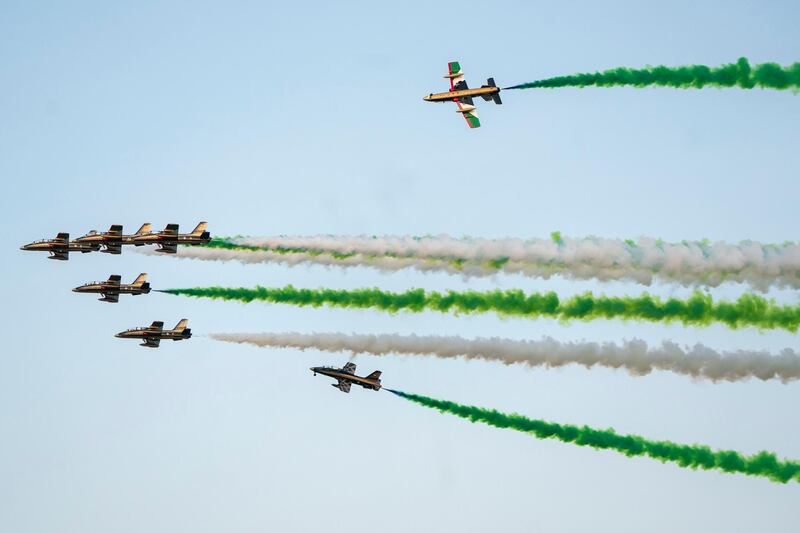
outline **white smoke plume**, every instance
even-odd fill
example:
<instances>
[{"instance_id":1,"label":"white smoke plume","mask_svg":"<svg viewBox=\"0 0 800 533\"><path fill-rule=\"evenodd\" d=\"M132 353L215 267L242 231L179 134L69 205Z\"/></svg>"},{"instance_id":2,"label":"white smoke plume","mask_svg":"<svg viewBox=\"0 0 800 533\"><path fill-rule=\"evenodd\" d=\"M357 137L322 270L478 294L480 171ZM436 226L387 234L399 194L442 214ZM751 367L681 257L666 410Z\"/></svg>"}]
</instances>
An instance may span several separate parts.
<instances>
[{"instance_id":1,"label":"white smoke plume","mask_svg":"<svg viewBox=\"0 0 800 533\"><path fill-rule=\"evenodd\" d=\"M393 271L410 268L426 272L441 271L464 276L487 276L502 272L546 279L558 275L567 279L584 280L588 279L633 281L645 285L658 281L693 287L714 287L726 282L746 283L756 290L766 291L770 288L800 288L800 243L787 243L776 245L747 241L736 244L699 242L667 243L643 236L636 241L598 238L508 239L455 238L443 235L426 237L383 236L379 237L357 236L262 237L234 238L227 241L232 245L249 248L231 249L220 247L181 247L176 256L208 260L235 260L247 263L312 264L348 267L361 266Z\"/></svg>"},{"instance_id":2,"label":"white smoke plume","mask_svg":"<svg viewBox=\"0 0 800 533\"><path fill-rule=\"evenodd\" d=\"M739 381L755 378L762 380L778 379L785 383L800 379L800 355L790 349L785 349L776 355L761 351L745 351L719 352L700 344L686 348L668 340L656 347L649 347L645 341L637 339L625 341L621 344L586 342L561 342L547 336L539 340L520 341L493 337L470 339L454 336L426 336L389 334L363 335L336 333L315 333L307 334L288 332L283 333L233 334L211 334L211 338L226 342L250 344L261 347L308 349L380 356L395 354L433 356L442 358L475 359L536 367L554 368L572 364L582 365L587 368L598 366L625 370L635 376L645 375L655 370L668 371L698 379L717 381Z\"/></svg>"}]
</instances>

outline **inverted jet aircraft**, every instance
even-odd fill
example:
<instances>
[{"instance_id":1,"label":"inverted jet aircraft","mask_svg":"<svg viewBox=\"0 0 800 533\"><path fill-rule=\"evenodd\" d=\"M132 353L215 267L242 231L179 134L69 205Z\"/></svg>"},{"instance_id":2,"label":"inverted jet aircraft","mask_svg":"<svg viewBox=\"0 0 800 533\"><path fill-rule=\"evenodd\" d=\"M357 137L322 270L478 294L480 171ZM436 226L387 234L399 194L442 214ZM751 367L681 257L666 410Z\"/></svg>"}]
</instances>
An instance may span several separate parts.
<instances>
[{"instance_id":1,"label":"inverted jet aircraft","mask_svg":"<svg viewBox=\"0 0 800 533\"><path fill-rule=\"evenodd\" d=\"M69 260L69 252L76 252L87 253L99 250L99 245L87 243L80 243L69 240L69 233L58 233L54 239L40 240L20 247L21 250L30 251L45 251L50 253L48 259L63 260Z\"/></svg>"},{"instance_id":2,"label":"inverted jet aircraft","mask_svg":"<svg viewBox=\"0 0 800 533\"><path fill-rule=\"evenodd\" d=\"M352 383L359 385L366 389L380 390L381 386L381 371L375 371L365 377L355 376L356 365L349 362L343 368L323 367L311 367L310 370L316 375L318 373L336 379L337 383L331 385L348 394Z\"/></svg>"},{"instance_id":3,"label":"inverted jet aircraft","mask_svg":"<svg viewBox=\"0 0 800 533\"><path fill-rule=\"evenodd\" d=\"M443 77L450 79L450 92L432 93L423 97L423 100L433 102L441 102L454 101L457 106L457 112L462 114L470 128L480 128L480 123L472 97L480 97L487 101L493 101L498 105L502 104L499 94L501 89L496 86L493 78L487 78L487 84L475 89L469 89L466 82L459 62L448 62L448 74Z\"/></svg>"},{"instance_id":4,"label":"inverted jet aircraft","mask_svg":"<svg viewBox=\"0 0 800 533\"><path fill-rule=\"evenodd\" d=\"M188 319L181 319L173 330L163 330L163 322L159 321L154 321L150 326L130 329L126 330L115 335L118 338L131 338L138 339L143 341L140 346L155 348L159 346L160 340L170 340L177 341L191 338L191 329L186 327L188 323Z\"/></svg>"},{"instance_id":5,"label":"inverted jet aircraft","mask_svg":"<svg viewBox=\"0 0 800 533\"><path fill-rule=\"evenodd\" d=\"M142 273L130 284L121 284L121 276L117 275L111 275L107 281L98 281L85 284L73 289L73 292L101 294L99 301L114 303L118 303L120 294L129 294L133 295L148 294L150 291L150 284L146 281L147 273Z\"/></svg>"},{"instance_id":6,"label":"inverted jet aircraft","mask_svg":"<svg viewBox=\"0 0 800 533\"><path fill-rule=\"evenodd\" d=\"M155 251L166 253L176 253L178 244L191 245L196 245L207 244L210 240L210 233L206 230L207 222L200 222L190 234L179 234L179 224L167 224L164 230L157 232L151 232L139 234L133 237L133 243L137 245L148 244L156 244L159 248Z\"/></svg>"},{"instance_id":7,"label":"inverted jet aircraft","mask_svg":"<svg viewBox=\"0 0 800 533\"><path fill-rule=\"evenodd\" d=\"M75 242L93 245L97 247L104 246L102 252L113 254L121 254L121 249L122 245L132 245L141 246L145 243L137 244L134 240L137 236L150 233L152 225L145 222L135 234L131 235L123 235L123 225L112 225L108 232L99 232L93 230L75 240Z\"/></svg>"}]
</instances>

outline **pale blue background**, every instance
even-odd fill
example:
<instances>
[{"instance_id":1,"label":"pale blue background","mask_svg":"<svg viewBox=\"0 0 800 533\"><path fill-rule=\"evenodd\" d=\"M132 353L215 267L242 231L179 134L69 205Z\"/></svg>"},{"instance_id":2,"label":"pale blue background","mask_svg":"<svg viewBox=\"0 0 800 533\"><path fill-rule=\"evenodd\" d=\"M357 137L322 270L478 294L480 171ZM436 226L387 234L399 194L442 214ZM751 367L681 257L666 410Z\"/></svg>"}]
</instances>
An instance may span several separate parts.
<instances>
[{"instance_id":1,"label":"pale blue background","mask_svg":"<svg viewBox=\"0 0 800 533\"><path fill-rule=\"evenodd\" d=\"M446 88L446 61L459 59L472 86L492 76L503 86L555 75L621 66L731 63L743 54L753 61L800 61L797 2L417 2L385 3L201 2L3 2L0 6L0 164L2 215L3 342L0 371L0 532L420 531L796 531L800 485L689 469L546 441L437 414L388 395L359 389L345 396L308 372L312 364L343 364L348 356L228 345L202 337L209 332L307 331L388 332L600 340L636 337L705 343L718 349L799 347L796 334L613 322L564 325L548 321L303 309L182 299L155 293L107 305L68 289L115 272L127 280L146 270L154 287L250 284L348 287L521 288L638 294L639 285L548 282L509 276L473 281L441 275L192 262L137 254L73 256L67 264L17 250L19 245L66 230L75 235L121 222L130 232L146 221L190 228L203 218L214 234L388 233L539 237L556 230L577 236L797 240L800 97L787 91L624 89L503 92L503 107L479 103L483 128L471 132L450 105L424 104L422 95ZM609 370L539 370L415 357L355 358L360 370L382 369L387 386L563 422L584 423L659 438L800 458L798 384L752 382L714 385L662 372L640 379ZM197 337L149 351L111 336L117 331L159 319L171 325L186 316ZM663 286L650 289L659 294L688 294L685 289ZM733 297L745 289L735 285L713 293ZM796 293L781 290L773 296L796 304Z\"/></svg>"}]
</instances>

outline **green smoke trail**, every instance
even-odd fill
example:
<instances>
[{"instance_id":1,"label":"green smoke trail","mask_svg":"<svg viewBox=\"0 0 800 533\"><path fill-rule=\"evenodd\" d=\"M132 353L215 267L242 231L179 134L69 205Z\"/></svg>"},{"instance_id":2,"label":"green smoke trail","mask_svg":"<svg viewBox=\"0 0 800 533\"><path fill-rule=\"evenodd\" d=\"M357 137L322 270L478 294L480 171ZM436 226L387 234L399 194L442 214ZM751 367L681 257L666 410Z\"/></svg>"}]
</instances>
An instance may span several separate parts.
<instances>
[{"instance_id":1,"label":"green smoke trail","mask_svg":"<svg viewBox=\"0 0 800 533\"><path fill-rule=\"evenodd\" d=\"M602 86L630 86L634 87L661 86L686 89L707 87L735 87L750 89L756 87L782 90L800 88L800 62L783 67L775 63L767 63L751 66L746 58L740 58L737 62L714 68L702 65L693 65L677 67L658 66L639 69L618 68L592 73L586 73L557 77L521 84L506 88L513 89Z\"/></svg>"},{"instance_id":2,"label":"green smoke trail","mask_svg":"<svg viewBox=\"0 0 800 533\"><path fill-rule=\"evenodd\" d=\"M655 441L634 435L619 435L612 429L595 429L585 426L564 425L530 418L517 414L506 414L493 410L412 394L390 389L385 389L403 398L421 405L463 418L501 428L506 428L530 434L541 439L555 439L568 443L600 449L611 449L628 456L647 456L662 462L673 462L684 468L711 470L765 477L775 482L786 483L791 480L800 482L800 462L788 460L779 460L774 453L763 451L749 457L733 450L715 451L706 446L677 444L669 441Z\"/></svg>"},{"instance_id":3,"label":"green smoke trail","mask_svg":"<svg viewBox=\"0 0 800 533\"><path fill-rule=\"evenodd\" d=\"M595 295L589 292L561 300L555 292L526 294L518 289L481 292L475 291L448 291L444 293L414 289L397 293L374 288L346 290L328 289L299 289L289 285L284 287L272 288L258 286L254 288L205 287L168 289L161 291L169 294L251 302L255 300L296 305L317 307L325 305L348 308L369 308L392 312L404 311L419 312L429 310L441 312L474 313L494 312L502 316L531 318L548 317L564 320L629 319L656 322L680 322L685 325L706 326L712 323L722 323L732 328L752 326L762 329L783 329L796 332L800 323L800 306L778 305L773 301L751 294L744 294L735 301L714 301L710 295L697 292L687 299L669 298L665 300L645 293L637 297L622 297Z\"/></svg>"},{"instance_id":4,"label":"green smoke trail","mask_svg":"<svg viewBox=\"0 0 800 533\"><path fill-rule=\"evenodd\" d=\"M326 254L330 255L336 259L345 259L356 255L356 253L343 253L335 251L327 251L313 248L301 247L269 246L269 247L256 246L234 243L230 238L222 237L214 237L204 246L210 248L233 250L271 252L284 255L302 253L314 256Z\"/></svg>"},{"instance_id":5,"label":"green smoke trail","mask_svg":"<svg viewBox=\"0 0 800 533\"><path fill-rule=\"evenodd\" d=\"M238 251L269 252L282 255L305 254L315 257L322 256L327 256L337 260L345 260L359 255L368 260L386 257L398 259L409 258L413 256L389 252L385 252L380 254L352 252L343 252L310 247L296 246L291 247L278 245L270 246L257 246L238 243L227 237L217 237L212 239L203 247ZM462 268L465 259L461 258L439 257L428 257L427 260L432 263L437 262L445 262L456 268ZM498 269L509 260L506 256L502 258L486 260L483 265L490 268Z\"/></svg>"}]
</instances>

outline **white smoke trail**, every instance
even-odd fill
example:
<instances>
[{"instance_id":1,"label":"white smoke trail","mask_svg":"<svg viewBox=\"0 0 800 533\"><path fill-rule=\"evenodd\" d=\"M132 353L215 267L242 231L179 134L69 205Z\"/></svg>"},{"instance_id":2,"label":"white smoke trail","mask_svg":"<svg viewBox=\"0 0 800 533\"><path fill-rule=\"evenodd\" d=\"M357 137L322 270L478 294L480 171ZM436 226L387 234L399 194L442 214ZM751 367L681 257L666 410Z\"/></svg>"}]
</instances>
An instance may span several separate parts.
<instances>
[{"instance_id":1,"label":"white smoke trail","mask_svg":"<svg viewBox=\"0 0 800 533\"><path fill-rule=\"evenodd\" d=\"M738 244L697 242L669 243L642 237L635 242L591 237L580 239L483 239L469 238L457 239L444 235L431 237L355 236L268 237L234 238L229 243L257 249L193 248L181 247L177 256L209 260L236 260L248 263L315 264L346 267L363 266L389 271L411 268L425 272L440 271L466 276L487 276L502 272L547 279L558 274L566 279L583 280L589 279L633 281L645 285L658 281L693 287L704 286L715 287L725 282L745 283L758 290L765 291L772 287L800 289L800 243L773 245L747 241Z\"/></svg>"},{"instance_id":2,"label":"white smoke trail","mask_svg":"<svg viewBox=\"0 0 800 533\"><path fill-rule=\"evenodd\" d=\"M785 349L776 355L761 351L747 351L719 352L700 344L687 349L673 342L665 341L660 347L649 347L645 341L636 339L625 341L620 345L611 343L577 342L562 343L548 336L536 341L520 341L493 337L470 339L454 336L427 336L387 334L379 335L363 335L335 333L315 333L307 334L289 332L283 333L235 334L210 334L213 339L227 342L251 344L262 347L313 349L331 352L342 351L380 356L392 354L427 355L445 358L474 359L549 368L575 364L590 368L596 365L610 368L627 370L632 375L645 375L655 370L669 371L699 379L715 381L738 381L754 378L762 380L780 379L784 383L800 379L800 355L790 349Z\"/></svg>"}]
</instances>

